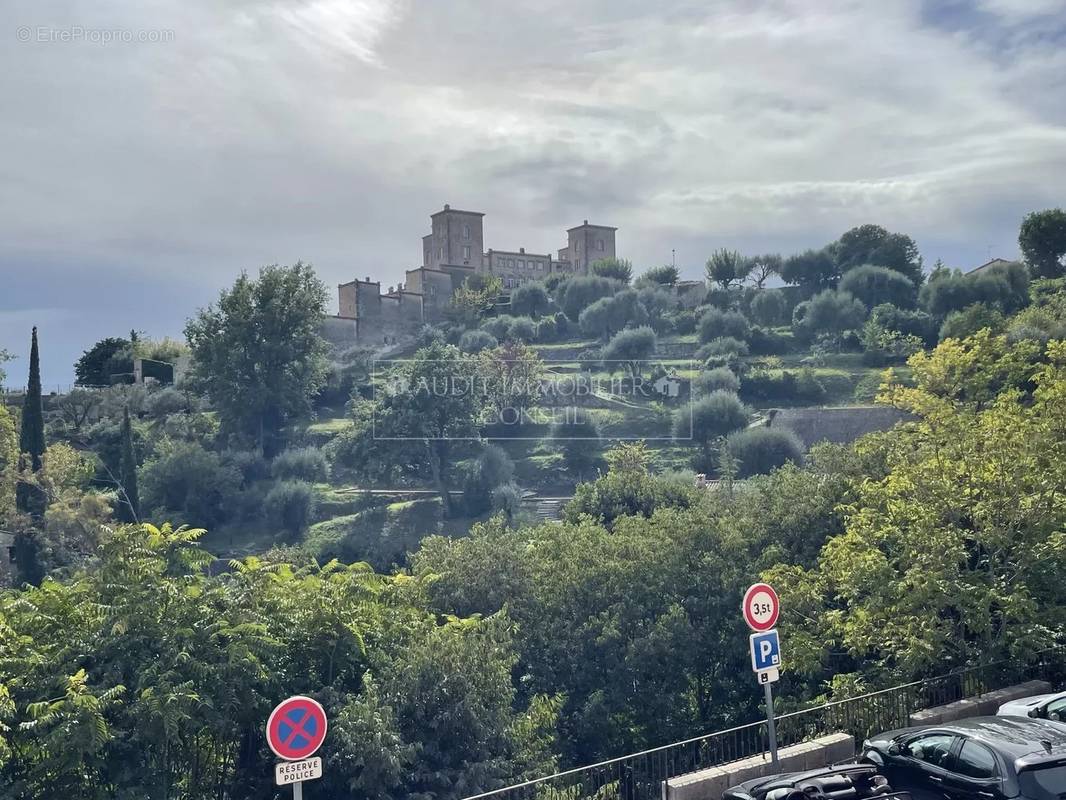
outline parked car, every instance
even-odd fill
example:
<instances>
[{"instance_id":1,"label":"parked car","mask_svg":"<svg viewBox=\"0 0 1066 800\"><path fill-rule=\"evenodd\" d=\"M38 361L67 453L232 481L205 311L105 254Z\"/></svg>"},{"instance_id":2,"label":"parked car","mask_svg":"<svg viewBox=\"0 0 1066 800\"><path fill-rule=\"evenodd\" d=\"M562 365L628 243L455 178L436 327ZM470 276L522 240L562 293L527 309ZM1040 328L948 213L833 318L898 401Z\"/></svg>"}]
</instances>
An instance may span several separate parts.
<instances>
[{"instance_id":1,"label":"parked car","mask_svg":"<svg viewBox=\"0 0 1066 800\"><path fill-rule=\"evenodd\" d=\"M893 786L907 787L919 798L932 795L953 800L1004 800L1009 797L1030 800L1061 800L1066 797L1066 725L1046 720L1027 717L992 716L965 719L938 726L926 726L890 731L871 738L863 743L862 759L880 768Z\"/></svg>"},{"instance_id":2,"label":"parked car","mask_svg":"<svg viewBox=\"0 0 1066 800\"><path fill-rule=\"evenodd\" d=\"M861 800L876 797L880 800L911 800L905 792L895 792L875 766L869 763L849 762L806 771L780 774L749 780L727 790L723 796L723 800Z\"/></svg>"},{"instance_id":3,"label":"parked car","mask_svg":"<svg viewBox=\"0 0 1066 800\"><path fill-rule=\"evenodd\" d=\"M1054 721L1066 722L1066 692L1030 696L1002 704L996 712L997 716L1024 716L1048 719Z\"/></svg>"}]
</instances>

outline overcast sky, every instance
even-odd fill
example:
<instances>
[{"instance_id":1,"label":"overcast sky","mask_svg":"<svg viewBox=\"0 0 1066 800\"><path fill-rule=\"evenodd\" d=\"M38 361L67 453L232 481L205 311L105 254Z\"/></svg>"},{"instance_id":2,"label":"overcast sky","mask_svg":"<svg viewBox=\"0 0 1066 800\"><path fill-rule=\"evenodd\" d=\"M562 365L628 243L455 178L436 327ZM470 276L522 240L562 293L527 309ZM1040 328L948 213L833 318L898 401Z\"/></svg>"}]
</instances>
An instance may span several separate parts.
<instances>
[{"instance_id":1,"label":"overcast sky","mask_svg":"<svg viewBox=\"0 0 1066 800\"><path fill-rule=\"evenodd\" d=\"M1066 203L1066 0L976 0L969 2L746 0L736 2L616 0L5 0L0 33L0 344L21 357L8 365L11 385L24 383L30 325L40 325L45 385L70 383L74 358L98 338L138 328L155 337L180 335L184 320L243 270L301 259L312 262L328 285L371 274L390 284L420 262L420 239L442 203L485 212L486 247L552 250L565 244L564 229L584 220L618 226L619 251L641 268L669 261L672 247L685 274L694 278L714 247L786 252L823 244L854 225L872 221L914 236L926 260L968 268L992 255L1015 257L1018 223L1025 212ZM99 41L102 34L163 41Z\"/></svg>"}]
</instances>

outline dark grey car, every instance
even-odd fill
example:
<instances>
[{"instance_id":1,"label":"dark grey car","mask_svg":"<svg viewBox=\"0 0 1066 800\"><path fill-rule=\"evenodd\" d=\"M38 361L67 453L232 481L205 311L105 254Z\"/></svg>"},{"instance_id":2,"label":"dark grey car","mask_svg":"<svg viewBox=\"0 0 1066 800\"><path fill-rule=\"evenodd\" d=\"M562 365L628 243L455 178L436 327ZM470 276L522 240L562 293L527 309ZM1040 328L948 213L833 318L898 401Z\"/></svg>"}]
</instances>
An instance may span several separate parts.
<instances>
[{"instance_id":1,"label":"dark grey car","mask_svg":"<svg viewBox=\"0 0 1066 800\"><path fill-rule=\"evenodd\" d=\"M1010 797L1031 800L1066 800L1066 725L1046 720L1023 717L996 716L971 718L940 725L894 730L872 737L863 743L862 759L878 767L894 786L906 787L919 796L945 797L951 800L1005 800Z\"/></svg>"}]
</instances>

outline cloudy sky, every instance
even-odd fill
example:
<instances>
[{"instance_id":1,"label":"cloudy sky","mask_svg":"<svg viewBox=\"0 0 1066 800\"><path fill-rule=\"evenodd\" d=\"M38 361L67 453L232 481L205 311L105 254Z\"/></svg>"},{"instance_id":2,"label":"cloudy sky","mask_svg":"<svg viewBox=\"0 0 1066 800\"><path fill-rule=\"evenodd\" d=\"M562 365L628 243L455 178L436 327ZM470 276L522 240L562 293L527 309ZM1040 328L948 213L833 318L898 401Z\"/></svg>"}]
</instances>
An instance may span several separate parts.
<instances>
[{"instance_id":1,"label":"cloudy sky","mask_svg":"<svg viewBox=\"0 0 1066 800\"><path fill-rule=\"evenodd\" d=\"M671 248L690 277L715 247L784 252L823 244L853 225L871 221L914 235L926 260L972 267L990 254L1015 257L1018 222L1027 211L1066 203L1066 0L872 0L865 2L794 0L166 0L6 0L0 29L0 347L25 354L31 324L40 325L46 385L70 383L74 358L99 337L140 329L154 336L179 335L185 318L243 270L307 259L329 285L372 273L388 285L420 261L420 239L441 204L486 211L486 246L552 249L564 245L564 229L584 219L619 226L619 250L641 268L669 261ZM24 381L25 358L7 365L13 385Z\"/></svg>"}]
</instances>

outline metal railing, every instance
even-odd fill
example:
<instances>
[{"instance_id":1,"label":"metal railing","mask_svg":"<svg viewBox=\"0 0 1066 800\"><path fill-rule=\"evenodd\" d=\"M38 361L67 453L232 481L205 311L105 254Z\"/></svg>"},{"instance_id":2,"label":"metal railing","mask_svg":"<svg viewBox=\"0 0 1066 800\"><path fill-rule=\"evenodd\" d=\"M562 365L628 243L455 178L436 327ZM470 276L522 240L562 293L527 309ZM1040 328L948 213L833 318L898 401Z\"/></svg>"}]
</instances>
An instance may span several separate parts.
<instances>
[{"instance_id":1,"label":"metal railing","mask_svg":"<svg viewBox=\"0 0 1066 800\"><path fill-rule=\"evenodd\" d=\"M1066 676L1066 647L1045 650L1029 662L1006 661L962 669L951 673L784 714L776 718L778 746L783 747L839 731L854 736L857 743L878 732L909 726L908 717L916 711L976 696L1017 683L1040 678L1059 684ZM768 748L766 721L761 720L644 751L466 797L466 800L658 800L663 780L752 756L766 755Z\"/></svg>"}]
</instances>

